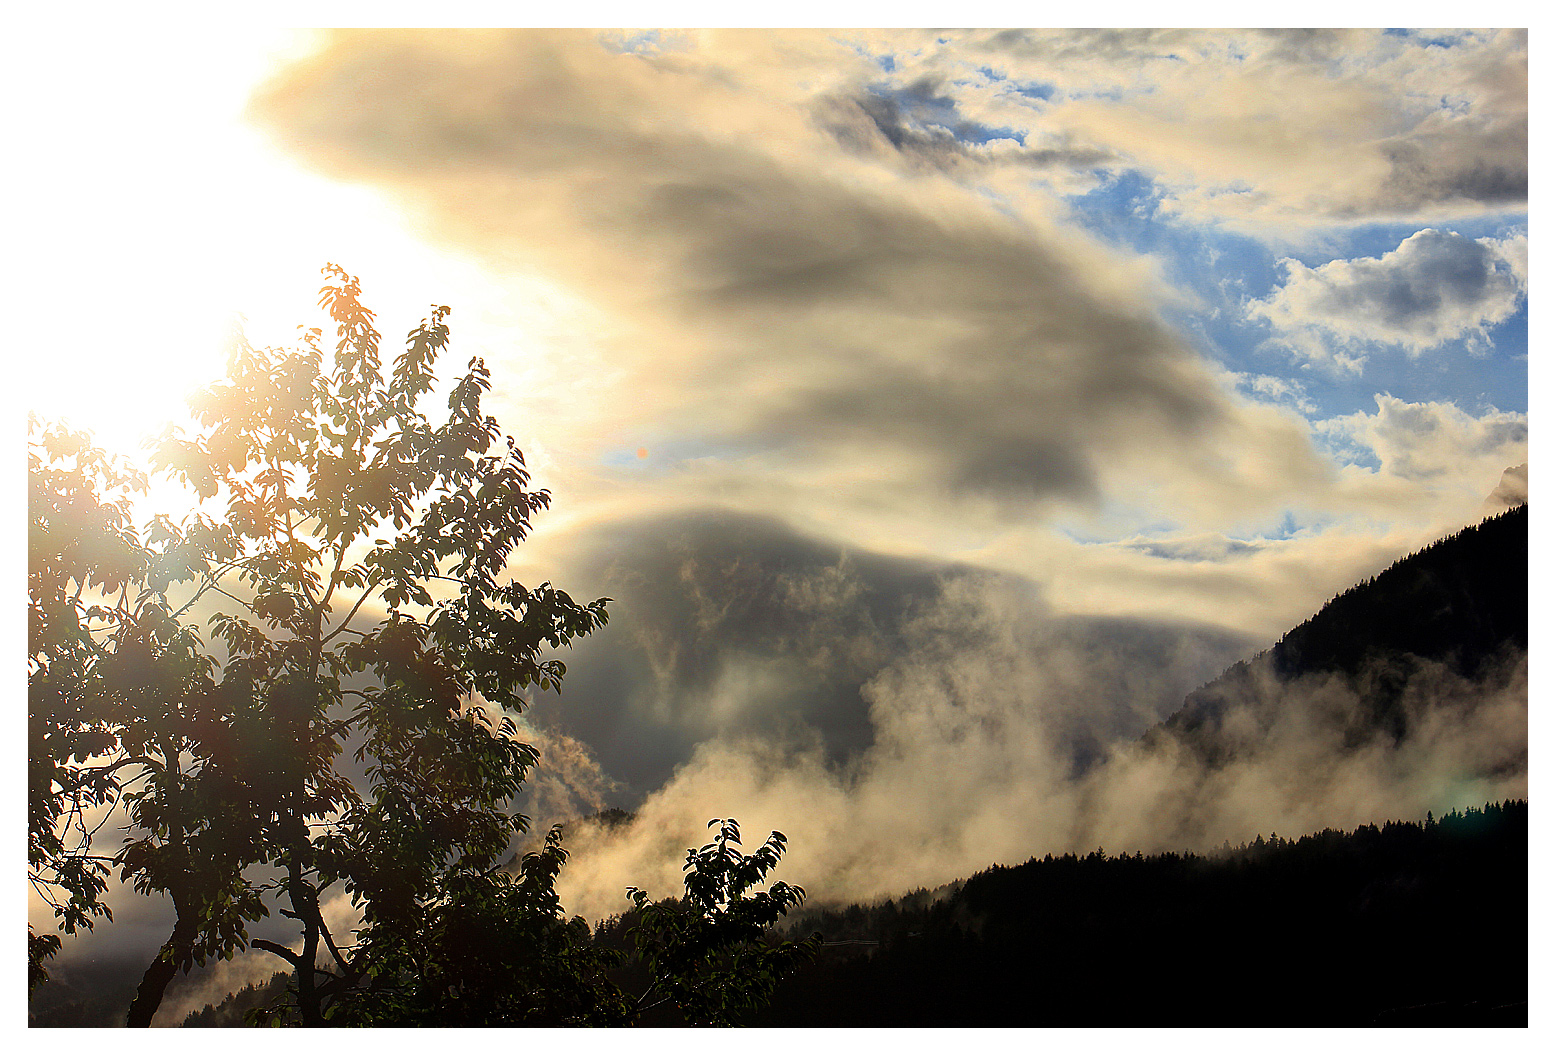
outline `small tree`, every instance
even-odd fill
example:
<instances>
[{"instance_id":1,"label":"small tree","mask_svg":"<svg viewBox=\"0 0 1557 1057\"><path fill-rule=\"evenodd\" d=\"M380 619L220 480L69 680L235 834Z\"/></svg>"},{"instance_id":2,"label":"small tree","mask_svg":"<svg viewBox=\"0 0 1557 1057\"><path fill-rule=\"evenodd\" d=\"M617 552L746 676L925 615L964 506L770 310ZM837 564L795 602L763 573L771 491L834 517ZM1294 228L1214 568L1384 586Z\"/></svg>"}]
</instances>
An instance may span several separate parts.
<instances>
[{"instance_id":1,"label":"small tree","mask_svg":"<svg viewBox=\"0 0 1557 1057\"><path fill-rule=\"evenodd\" d=\"M553 886L564 857L557 832L511 876L499 867L513 836L529 824L509 806L537 758L513 723L531 690L560 690L565 665L545 655L604 624L607 598L582 605L548 583L530 589L504 576L505 563L550 495L531 488L521 452L480 407L491 378L478 358L452 388L441 422L426 415L435 359L448 343L447 307L433 307L386 372L357 280L332 264L320 300L336 330L332 349L314 328L289 350L234 343L226 378L194 399L196 426L163 434L154 465L193 488L202 506L179 522L159 515L138 535L130 526L128 493L145 483L67 430L37 427L31 449L30 878L52 901L66 933L111 915L101 901L108 863L93 850L85 814L122 799L133 834L114 860L136 889L170 896L177 923L142 982L127 1023L148 1025L174 973L249 945L276 954L294 967L296 988L272 1020L305 1025L397 1023L625 1023L636 1010L603 976L612 957L587 945L588 929L564 919ZM321 902L338 885L362 916L354 941L332 935ZM301 949L248 938L247 927L274 909L297 922ZM60 940L29 930L29 958L35 980ZM203 613L218 649L209 649L191 619Z\"/></svg>"},{"instance_id":2,"label":"small tree","mask_svg":"<svg viewBox=\"0 0 1557 1057\"><path fill-rule=\"evenodd\" d=\"M802 888L777 880L765 891L754 891L777 865L786 847L786 837L777 831L752 855L741 854L739 828L735 819L712 819L707 825L718 828L718 838L699 849L687 851L686 870L684 899L651 904L646 893L634 887L627 891L640 920L631 934L652 981L634 1004L633 1017L669 1002L691 1025L724 1027L737 1024L741 1015L765 1005L783 976L817 951L819 936L802 941L768 941L774 927L790 909L800 906L806 895Z\"/></svg>"}]
</instances>

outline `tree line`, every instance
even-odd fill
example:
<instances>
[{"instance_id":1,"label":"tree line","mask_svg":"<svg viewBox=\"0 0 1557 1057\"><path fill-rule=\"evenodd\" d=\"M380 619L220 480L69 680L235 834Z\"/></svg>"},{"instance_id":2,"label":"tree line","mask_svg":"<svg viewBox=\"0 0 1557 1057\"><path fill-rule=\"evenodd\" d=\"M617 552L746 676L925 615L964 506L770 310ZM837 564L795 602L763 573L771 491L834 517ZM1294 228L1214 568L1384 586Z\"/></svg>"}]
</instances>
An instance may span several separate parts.
<instances>
[{"instance_id":1,"label":"tree line","mask_svg":"<svg viewBox=\"0 0 1557 1057\"><path fill-rule=\"evenodd\" d=\"M1528 804L1507 800L1416 822L1398 821L1286 838L1273 834L1211 854L1055 855L980 871L941 896L923 891L877 904L801 911L788 928L828 937L817 959L783 982L753 1023L771 1026L1327 1026L1524 1024L1528 1017Z\"/></svg>"},{"instance_id":2,"label":"tree line","mask_svg":"<svg viewBox=\"0 0 1557 1057\"><path fill-rule=\"evenodd\" d=\"M757 1026L1254 1026L1521 1025L1527 1022L1528 803L1507 800L1412 822L1395 821L1287 838L1274 833L1205 854L1051 854L1011 866L994 866L934 890L918 890L876 903L805 907L780 927L796 940L825 936L814 959L798 965L745 1020ZM623 956L607 973L623 990L643 989L651 979L647 967L631 955L639 911L631 908L588 929L590 942ZM245 1012L284 990L289 978L280 975L188 1016L185 1026L239 1026ZM681 1026L689 1019L668 1003L642 1017L644 1025Z\"/></svg>"}]
</instances>

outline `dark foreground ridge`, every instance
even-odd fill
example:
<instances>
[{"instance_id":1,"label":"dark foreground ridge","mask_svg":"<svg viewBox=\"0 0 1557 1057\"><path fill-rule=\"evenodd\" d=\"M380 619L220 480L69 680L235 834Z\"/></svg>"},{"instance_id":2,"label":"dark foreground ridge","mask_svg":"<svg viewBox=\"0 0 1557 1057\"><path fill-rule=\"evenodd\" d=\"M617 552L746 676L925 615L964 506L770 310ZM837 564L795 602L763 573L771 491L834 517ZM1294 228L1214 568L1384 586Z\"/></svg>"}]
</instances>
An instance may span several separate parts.
<instances>
[{"instance_id":1,"label":"dark foreground ridge","mask_svg":"<svg viewBox=\"0 0 1557 1057\"><path fill-rule=\"evenodd\" d=\"M1274 835L1212 855L1052 856L977 873L946 899L920 897L803 915L790 926L795 932L821 931L828 942L817 961L789 979L752 1023L773 1026L1524 1026L1527 1022L1527 803L1510 801L1419 823L1392 822L1286 840Z\"/></svg>"}]
</instances>

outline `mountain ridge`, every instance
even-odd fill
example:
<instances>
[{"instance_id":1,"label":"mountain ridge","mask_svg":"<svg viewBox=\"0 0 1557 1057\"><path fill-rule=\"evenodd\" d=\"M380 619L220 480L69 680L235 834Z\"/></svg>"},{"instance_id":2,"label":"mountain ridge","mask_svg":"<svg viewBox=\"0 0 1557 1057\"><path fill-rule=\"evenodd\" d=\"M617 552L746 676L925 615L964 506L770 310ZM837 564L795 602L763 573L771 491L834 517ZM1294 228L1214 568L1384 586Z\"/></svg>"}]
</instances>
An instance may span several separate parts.
<instances>
[{"instance_id":1,"label":"mountain ridge","mask_svg":"<svg viewBox=\"0 0 1557 1057\"><path fill-rule=\"evenodd\" d=\"M1397 741L1404 737L1411 718L1405 699L1412 678L1434 664L1471 683L1495 677L1512 656L1528 650L1528 504L1520 504L1432 543L1339 594L1259 655L1237 663L1187 696L1184 705L1145 735L1148 745L1175 737L1207 762L1219 763L1239 753L1231 738L1224 736L1223 721L1234 708L1271 698L1266 683L1288 686L1310 677L1340 676L1367 706L1345 731L1349 748L1381 732ZM1275 717L1268 714L1259 717L1267 726Z\"/></svg>"}]
</instances>

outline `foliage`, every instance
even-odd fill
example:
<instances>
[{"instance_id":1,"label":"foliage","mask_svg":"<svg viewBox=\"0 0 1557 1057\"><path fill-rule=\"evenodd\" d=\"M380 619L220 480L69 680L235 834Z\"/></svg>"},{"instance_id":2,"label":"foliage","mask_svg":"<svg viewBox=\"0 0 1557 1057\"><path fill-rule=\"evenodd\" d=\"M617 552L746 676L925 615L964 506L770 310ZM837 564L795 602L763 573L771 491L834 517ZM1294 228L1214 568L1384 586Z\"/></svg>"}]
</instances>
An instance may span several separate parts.
<instances>
[{"instance_id":1,"label":"foliage","mask_svg":"<svg viewBox=\"0 0 1557 1057\"><path fill-rule=\"evenodd\" d=\"M766 891L753 890L779 862L785 839L776 832L754 855L741 855L735 820L718 820L720 839L701 849L688 851L684 899L650 903L642 890L628 889L634 908L634 959L648 966L652 980L636 997L621 986L614 971L627 960L623 952L596 941L582 918L567 919L555 893L555 878L568 857L561 845L561 826L551 828L541 849L522 856L517 874L498 872L464 878L424 908L426 923L389 941L381 929L365 945L373 979L368 986L348 992L332 1011L331 1024L413 1027L486 1026L628 1026L667 1003L693 1025L728 1026L765 1002L782 976L816 950L815 940L783 940L772 931L786 911L802 903L804 891L779 880ZM252 1019L257 1025L275 1021L275 1012L259 1010Z\"/></svg>"},{"instance_id":2,"label":"foliage","mask_svg":"<svg viewBox=\"0 0 1557 1057\"><path fill-rule=\"evenodd\" d=\"M425 413L435 388L434 361L448 343L447 307L434 306L390 366L380 362L380 338L355 278L331 264L320 299L336 339L306 328L294 348L257 348L236 339L225 378L193 399L194 426L162 435L153 465L197 494L200 506L180 521L161 515L135 530L128 495L146 482L68 430L35 424L30 449L30 880L49 896L65 933L111 915L101 900L110 862L93 851L88 819L118 802L128 810L131 836L112 862L139 891L169 895L178 919L129 1011L130 1025L148 1025L173 974L252 945L291 963L296 987L271 1019L304 1025L423 1022L434 1013L472 1023L591 1023L623 1016L603 976L605 961L585 948L557 905L553 883L564 857L555 835L510 878L499 867L513 837L529 824L509 807L537 758L513 721L531 692L560 690L565 664L545 655L604 624L607 599L581 604L547 582L531 589L504 576L507 560L551 497L531 488L521 451L480 408L491 377L479 358L454 383L439 421ZM333 888L345 893L362 919L353 941L333 936L321 907ZM298 924L298 949L248 936L248 926L275 909ZM28 932L33 981L59 942Z\"/></svg>"},{"instance_id":3,"label":"foliage","mask_svg":"<svg viewBox=\"0 0 1557 1057\"><path fill-rule=\"evenodd\" d=\"M627 890L640 919L631 933L638 953L652 980L637 1002L641 1012L667 1001L693 1026L733 1026L741 1016L765 1004L782 977L816 952L820 938L770 941L767 935L788 911L804 902L805 890L778 880L765 892L752 892L778 863L786 847L786 837L777 831L752 855L741 854L739 829L735 819L715 820L708 825L718 828L718 838L699 849L687 851L684 899L651 904L645 892L633 887Z\"/></svg>"},{"instance_id":4,"label":"foliage","mask_svg":"<svg viewBox=\"0 0 1557 1057\"><path fill-rule=\"evenodd\" d=\"M366 929L356 954L368 968L362 986L345 989L330 1009L329 1023L342 1026L587 1026L621 1021L622 997L604 973L615 962L611 952L589 946L589 930L582 920L565 918L553 885L566 856L560 844L560 828L552 828L542 850L524 855L517 876L501 871L458 873L439 886L435 897L419 905L420 919L412 923L376 914L376 926ZM255 1023L276 1022L285 1010L275 1008L255 1015Z\"/></svg>"},{"instance_id":5,"label":"foliage","mask_svg":"<svg viewBox=\"0 0 1557 1057\"><path fill-rule=\"evenodd\" d=\"M110 864L91 850L93 819L118 798L117 770L134 762L111 759L119 744L121 694L111 669L121 643L124 663L146 662L135 638L142 607L129 602L129 589L144 569L144 556L130 526L130 496L145 487L145 477L92 445L88 435L29 419L28 788L29 883L52 908L66 935L113 917L102 899ZM60 936L36 933L29 924L29 987L48 979L43 963L60 948Z\"/></svg>"}]
</instances>

